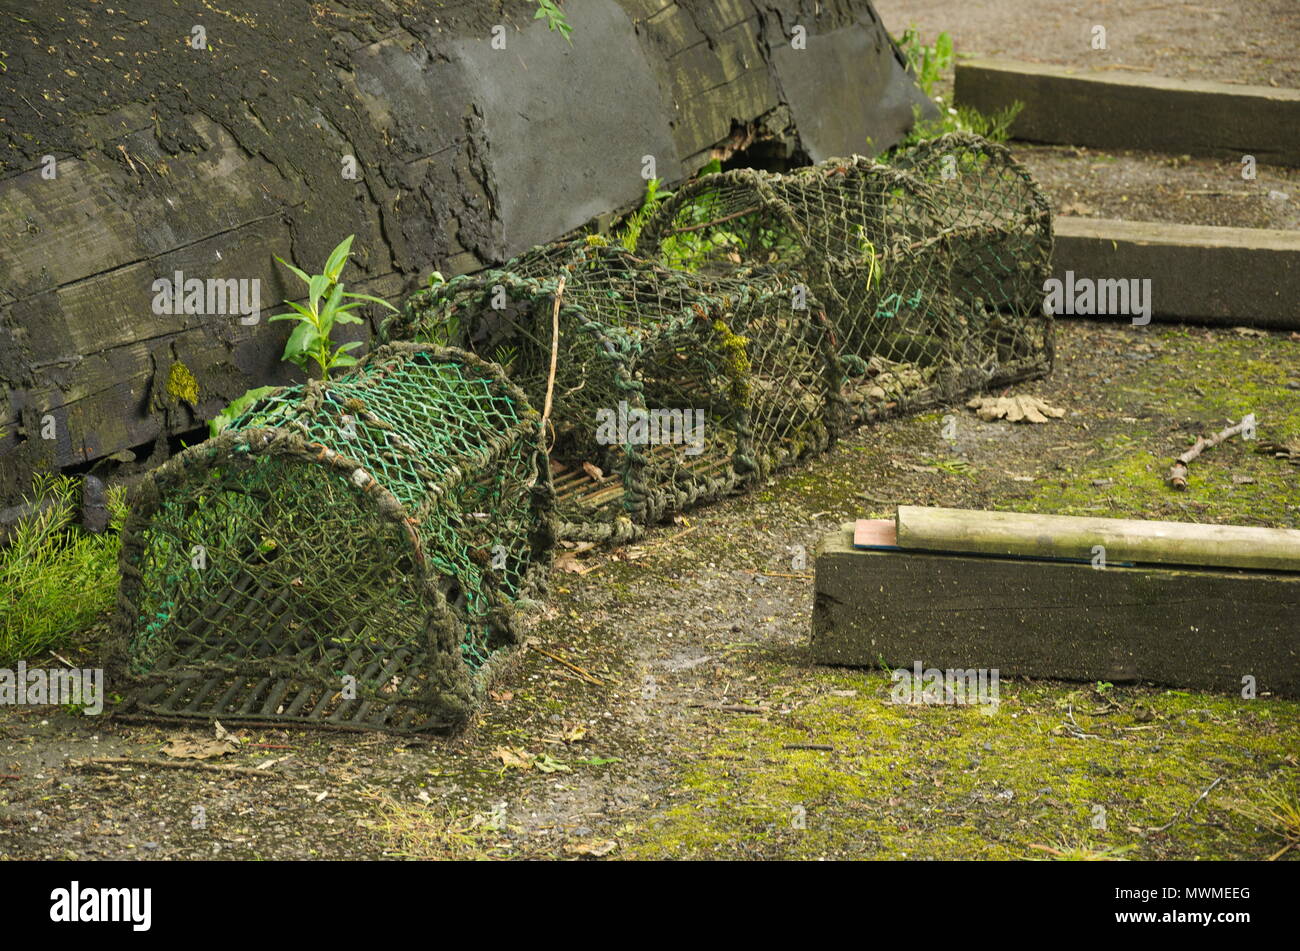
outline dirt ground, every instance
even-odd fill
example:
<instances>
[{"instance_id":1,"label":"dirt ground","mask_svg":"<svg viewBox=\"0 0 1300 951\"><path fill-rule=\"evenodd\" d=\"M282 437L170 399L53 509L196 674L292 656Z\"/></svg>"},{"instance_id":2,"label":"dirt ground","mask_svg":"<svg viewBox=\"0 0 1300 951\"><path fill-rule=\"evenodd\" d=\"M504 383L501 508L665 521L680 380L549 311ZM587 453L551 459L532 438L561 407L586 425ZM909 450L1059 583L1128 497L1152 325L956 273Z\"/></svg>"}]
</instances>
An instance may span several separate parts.
<instances>
[{"instance_id":1,"label":"dirt ground","mask_svg":"<svg viewBox=\"0 0 1300 951\"><path fill-rule=\"evenodd\" d=\"M502 678L468 734L448 741L274 730L241 731L238 751L207 764L265 767L258 776L200 770L78 765L93 757L156 758L165 740L183 729L132 726L47 708L0 709L0 854L16 858L119 858L568 857L1022 857L1263 858L1279 851L1279 839L1237 811L1265 789L1294 784L1300 743L1300 704L1266 697L1250 701L1150 687L1004 681L996 715L970 708L893 706L886 672L815 667L808 662L812 553L820 536L850 517L889 514L898 502L1300 526L1299 470L1234 439L1193 464L1191 489L1177 495L1162 483L1169 459L1193 437L1253 410L1261 441L1300 441L1300 343L1286 335L1070 321L1059 325L1058 368L1049 379L1019 386L1069 411L1064 419L1040 426L985 423L960 406L864 429L806 468L780 476L762 491L699 510L628 548L583 554L584 573L560 573L533 635L546 655L530 648ZM956 443L942 439L943 415L957 417Z\"/></svg>"},{"instance_id":2,"label":"dirt ground","mask_svg":"<svg viewBox=\"0 0 1300 951\"><path fill-rule=\"evenodd\" d=\"M1289 0L1097 0L1088 4L1048 0L874 0L875 7L892 35L898 36L909 24L915 24L928 42L942 30L953 36L957 53L1125 72L1152 73L1169 77L1297 88L1300 84L1300 61L1295 54L1295 41L1300 32L1300 6ZM1093 49L1094 26L1105 27L1107 50Z\"/></svg>"},{"instance_id":3,"label":"dirt ground","mask_svg":"<svg viewBox=\"0 0 1300 951\"><path fill-rule=\"evenodd\" d=\"M1300 84L1300 59L1294 52L1300 33L1300 6L1290 0L1209 0L1199 3L1110 0L1083 6L1052 0L877 0L875 6L893 36L913 24L928 44L942 31L952 35L957 58L989 56L1128 73L1296 88ZM1240 162L1213 158L1012 143L1013 151L1047 192L1056 215L1255 228L1300 230L1300 169L1258 165L1255 179L1243 180ZM1108 50L1093 50L1091 29L1098 24L1106 27ZM951 104L953 88L951 72L936 84L935 93Z\"/></svg>"}]
</instances>

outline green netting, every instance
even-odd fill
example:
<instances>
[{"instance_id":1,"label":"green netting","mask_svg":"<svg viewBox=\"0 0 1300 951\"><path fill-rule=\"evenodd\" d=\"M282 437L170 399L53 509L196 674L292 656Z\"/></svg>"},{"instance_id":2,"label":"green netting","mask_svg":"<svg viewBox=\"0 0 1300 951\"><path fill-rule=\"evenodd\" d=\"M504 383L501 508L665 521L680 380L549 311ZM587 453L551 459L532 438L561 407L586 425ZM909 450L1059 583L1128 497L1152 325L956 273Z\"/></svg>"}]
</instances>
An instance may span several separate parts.
<instances>
[{"instance_id":1,"label":"green netting","mask_svg":"<svg viewBox=\"0 0 1300 951\"><path fill-rule=\"evenodd\" d=\"M253 405L222 435L187 450L145 478L133 495L132 512L123 534L122 580L113 632L113 662L138 685L132 709L147 714L241 720L286 720L388 729L419 729L456 724L468 715L490 659L516 639L515 604L543 585L554 543L553 494L535 410L498 369L470 354L430 346L399 344L378 349L344 378L278 389Z\"/></svg>"},{"instance_id":2,"label":"green netting","mask_svg":"<svg viewBox=\"0 0 1300 951\"><path fill-rule=\"evenodd\" d=\"M499 362L537 407L545 403L553 348L556 357L548 438L563 536L592 539L627 539L641 528L690 505L740 488L829 445L848 413L837 393L844 372L831 345L831 328L820 302L786 271L749 271L743 280L692 274L663 267L596 239L539 247L493 271L463 276L412 296L401 315L385 324L385 335L452 344Z\"/></svg>"},{"instance_id":3,"label":"green netting","mask_svg":"<svg viewBox=\"0 0 1300 951\"><path fill-rule=\"evenodd\" d=\"M183 453L143 480L123 536L122 579L112 647L114 662L141 684L131 703L144 714L418 729L464 721L495 657L517 637L514 604L541 586L556 536L624 541L666 515L749 486L829 445L845 427L1045 373L1052 364L1052 326L1040 303L1052 245L1049 206L1004 148L957 134L906 150L887 167L861 158L831 161L784 175L741 169L686 184L644 222L636 255L594 237L535 249L495 270L461 277L415 294L380 331L387 344L342 379L277 390L246 411L227 433Z\"/></svg>"},{"instance_id":4,"label":"green netting","mask_svg":"<svg viewBox=\"0 0 1300 951\"><path fill-rule=\"evenodd\" d=\"M1041 307L1052 243L1050 208L1032 181L1006 149L969 134L950 134L901 152L888 167L863 158L835 159L782 175L747 169L707 176L683 187L644 223L637 252L674 268L743 279L755 268L777 263L805 277L831 314L838 352L848 371L842 393L860 421L956 399L969 392L1047 373L1053 358L1052 323Z\"/></svg>"}]
</instances>

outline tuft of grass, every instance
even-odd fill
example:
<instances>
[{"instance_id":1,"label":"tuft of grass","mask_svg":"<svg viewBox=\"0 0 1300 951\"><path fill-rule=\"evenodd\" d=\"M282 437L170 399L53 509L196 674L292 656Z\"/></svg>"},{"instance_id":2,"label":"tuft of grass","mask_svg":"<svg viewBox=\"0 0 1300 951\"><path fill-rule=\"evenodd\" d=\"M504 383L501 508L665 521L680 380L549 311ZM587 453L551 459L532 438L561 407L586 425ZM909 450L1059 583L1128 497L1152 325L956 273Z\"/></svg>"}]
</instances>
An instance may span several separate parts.
<instances>
[{"instance_id":1,"label":"tuft of grass","mask_svg":"<svg viewBox=\"0 0 1300 951\"><path fill-rule=\"evenodd\" d=\"M430 804L409 804L400 802L385 794L370 793L366 796L375 802L377 818L376 826L391 845L386 853L396 857L423 860L484 860L499 856L504 851L489 840L497 837L501 831L490 815L457 812L451 806L441 810Z\"/></svg>"},{"instance_id":2,"label":"tuft of grass","mask_svg":"<svg viewBox=\"0 0 1300 951\"><path fill-rule=\"evenodd\" d=\"M1029 847L1046 853L1053 861L1124 861L1124 854L1133 850L1135 846L1130 845L1113 847L1105 846L1094 848L1082 843L1062 840L1051 846L1032 843Z\"/></svg>"},{"instance_id":3,"label":"tuft of grass","mask_svg":"<svg viewBox=\"0 0 1300 951\"><path fill-rule=\"evenodd\" d=\"M102 535L89 535L72 525L76 512L77 481L66 476L47 474L37 477L33 492L36 512L17 523L9 547L0 550L0 664L7 665L65 645L110 609L117 582L117 558L120 545L119 533L127 510L120 491L110 492L111 530Z\"/></svg>"},{"instance_id":4,"label":"tuft of grass","mask_svg":"<svg viewBox=\"0 0 1300 951\"><path fill-rule=\"evenodd\" d=\"M1264 830L1281 838L1282 848L1269 857L1273 861L1292 849L1300 849L1300 787L1275 783L1263 787L1253 799L1229 803L1228 808L1255 823Z\"/></svg>"},{"instance_id":5,"label":"tuft of grass","mask_svg":"<svg viewBox=\"0 0 1300 951\"><path fill-rule=\"evenodd\" d=\"M948 32L939 33L933 45L925 45L914 25L909 27L895 41L926 97L934 101L941 113L937 119L922 119L919 105L915 108L913 126L906 138L895 147L901 149L950 132L965 132L978 135L993 142L1005 142L1010 136L1010 131L1015 119L1024 108L1024 102L1017 101L1001 110L987 115L970 106L948 106L934 90L937 83L952 67L954 56L953 40Z\"/></svg>"}]
</instances>

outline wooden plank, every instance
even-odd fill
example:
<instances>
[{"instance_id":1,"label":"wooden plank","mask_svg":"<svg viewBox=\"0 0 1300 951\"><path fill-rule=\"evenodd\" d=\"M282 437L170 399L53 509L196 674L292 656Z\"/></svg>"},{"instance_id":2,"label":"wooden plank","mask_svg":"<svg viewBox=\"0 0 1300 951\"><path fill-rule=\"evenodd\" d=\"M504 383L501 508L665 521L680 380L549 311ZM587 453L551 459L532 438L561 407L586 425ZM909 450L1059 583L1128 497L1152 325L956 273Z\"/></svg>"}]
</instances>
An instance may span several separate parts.
<instances>
[{"instance_id":1,"label":"wooden plank","mask_svg":"<svg viewBox=\"0 0 1300 951\"><path fill-rule=\"evenodd\" d=\"M1138 564L1185 565L1293 572L1300 572L1300 530L1227 525L996 512L934 507L899 506L897 516L897 542L900 549L1078 560L1091 563L1095 546L1105 548L1105 561Z\"/></svg>"},{"instance_id":2,"label":"wooden plank","mask_svg":"<svg viewBox=\"0 0 1300 951\"><path fill-rule=\"evenodd\" d=\"M1300 697L1300 641L1295 632L1300 612L1300 575L1206 569L1122 568L1093 569L1090 565L1047 561L1026 562L977 556L855 550L852 544L853 524L824 536L817 554L811 649L817 663L908 668L919 660L925 668L996 669L1003 676L1125 683L1146 682L1240 694L1244 677L1253 677L1257 692Z\"/></svg>"},{"instance_id":3,"label":"wooden plank","mask_svg":"<svg viewBox=\"0 0 1300 951\"><path fill-rule=\"evenodd\" d=\"M855 548L897 548L897 525L894 519L860 519L855 522L853 537L853 544Z\"/></svg>"},{"instance_id":4,"label":"wooden plank","mask_svg":"<svg viewBox=\"0 0 1300 951\"><path fill-rule=\"evenodd\" d=\"M1261 164L1300 166L1300 90L1083 70L1053 65L993 59L972 59L956 63L955 101L987 113L1003 109L1018 101L1025 103L1012 128L1013 137L1030 141L1110 148L1218 155L1238 160L1249 153Z\"/></svg>"},{"instance_id":5,"label":"wooden plank","mask_svg":"<svg viewBox=\"0 0 1300 951\"><path fill-rule=\"evenodd\" d=\"M1151 317L1156 320L1267 327L1300 330L1300 233L1273 229L1237 228L1069 217L1055 218L1052 278L1061 281L1066 297L1079 280L1150 279ZM1056 316L1073 316L1069 311Z\"/></svg>"}]
</instances>

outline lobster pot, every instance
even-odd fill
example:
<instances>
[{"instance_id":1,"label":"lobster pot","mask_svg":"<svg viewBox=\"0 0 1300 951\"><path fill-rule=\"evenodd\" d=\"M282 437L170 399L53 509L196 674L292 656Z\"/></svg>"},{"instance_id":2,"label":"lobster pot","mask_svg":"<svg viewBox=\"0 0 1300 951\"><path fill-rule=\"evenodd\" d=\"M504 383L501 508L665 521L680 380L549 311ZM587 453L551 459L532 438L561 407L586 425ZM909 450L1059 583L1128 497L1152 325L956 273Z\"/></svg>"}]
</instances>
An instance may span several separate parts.
<instances>
[{"instance_id":1,"label":"lobster pot","mask_svg":"<svg viewBox=\"0 0 1300 951\"><path fill-rule=\"evenodd\" d=\"M272 390L213 440L189 448L146 477L135 492L124 536L111 662L134 686L125 712L148 717L215 718L223 722L279 722L398 731L453 728L469 715L496 657L517 640L516 602L541 589L554 547L553 494L536 412L498 369L470 354L429 346L401 344L380 348L340 379Z\"/></svg>"},{"instance_id":2,"label":"lobster pot","mask_svg":"<svg viewBox=\"0 0 1300 951\"><path fill-rule=\"evenodd\" d=\"M455 278L447 284L417 293L385 327L385 334L455 344L501 364L535 405L545 405L549 389L552 409L547 434L563 536L576 539L627 540L645 527L699 502L720 497L828 445L834 436L839 369L824 311L816 297L775 273L745 280L708 278L660 267L596 239L541 247L493 271Z\"/></svg>"},{"instance_id":3,"label":"lobster pot","mask_svg":"<svg viewBox=\"0 0 1300 951\"><path fill-rule=\"evenodd\" d=\"M705 177L680 189L653 213L642 229L637 251L673 267L701 273L732 274L777 262L806 278L829 309L839 355L847 369L841 393L862 421L952 400L979 389L1047 373L1052 361L1051 322L1040 307L1051 251L1050 210L1038 189L1006 149L970 135L952 134L899 153L888 167L861 157L834 159L784 175L744 169Z\"/></svg>"}]
</instances>

